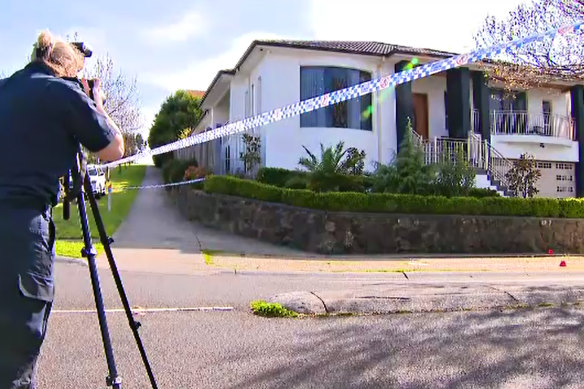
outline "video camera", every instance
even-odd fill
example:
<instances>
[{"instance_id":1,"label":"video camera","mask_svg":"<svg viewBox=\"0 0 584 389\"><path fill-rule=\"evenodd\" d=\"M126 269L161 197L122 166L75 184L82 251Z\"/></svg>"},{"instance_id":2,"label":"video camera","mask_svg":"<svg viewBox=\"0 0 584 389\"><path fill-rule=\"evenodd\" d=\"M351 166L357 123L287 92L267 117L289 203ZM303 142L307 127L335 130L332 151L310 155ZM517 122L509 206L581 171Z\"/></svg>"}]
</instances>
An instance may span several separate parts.
<instances>
[{"instance_id":1,"label":"video camera","mask_svg":"<svg viewBox=\"0 0 584 389\"><path fill-rule=\"evenodd\" d=\"M84 55L85 58L89 58L92 56L93 52L84 42L72 42L71 45L77 49L80 53ZM89 96L93 101L94 97L94 90L95 80L93 79L88 79L87 82L88 82L89 90Z\"/></svg>"}]
</instances>

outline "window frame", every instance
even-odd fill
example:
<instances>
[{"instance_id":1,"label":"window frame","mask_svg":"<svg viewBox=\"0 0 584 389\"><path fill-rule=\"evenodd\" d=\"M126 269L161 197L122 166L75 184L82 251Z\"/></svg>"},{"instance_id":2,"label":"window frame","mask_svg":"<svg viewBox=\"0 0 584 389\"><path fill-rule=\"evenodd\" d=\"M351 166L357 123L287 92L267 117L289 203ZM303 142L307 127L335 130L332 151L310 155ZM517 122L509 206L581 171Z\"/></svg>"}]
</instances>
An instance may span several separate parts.
<instances>
[{"instance_id":1,"label":"window frame","mask_svg":"<svg viewBox=\"0 0 584 389\"><path fill-rule=\"evenodd\" d=\"M369 93L354 99L347 100L347 101L307 113L300 115L300 128L329 128L355 130L373 132L373 116L372 112L367 119L363 119L362 115L366 108L364 107L374 106L373 101L373 94ZM310 99L319 95L312 96L308 93L303 93L303 70L308 69L321 69L325 71L329 69L346 71L346 80L348 81L349 77L350 71L358 72L358 80L357 84L351 84L346 81L346 86L342 86L341 89L373 80L373 72L359 68L344 66L314 65L299 65L299 82L300 80L299 90L300 100ZM345 104L346 111L344 120L348 123L344 126L334 125L334 118L330 121L328 116L325 118L325 125L310 125L305 122L310 115L322 109L329 115L334 115L333 110L341 104ZM351 104L359 104L359 127L350 126L351 122L350 112L352 107L348 106ZM322 93L329 93L339 89L327 88L327 84L331 82L323 77Z\"/></svg>"}]
</instances>

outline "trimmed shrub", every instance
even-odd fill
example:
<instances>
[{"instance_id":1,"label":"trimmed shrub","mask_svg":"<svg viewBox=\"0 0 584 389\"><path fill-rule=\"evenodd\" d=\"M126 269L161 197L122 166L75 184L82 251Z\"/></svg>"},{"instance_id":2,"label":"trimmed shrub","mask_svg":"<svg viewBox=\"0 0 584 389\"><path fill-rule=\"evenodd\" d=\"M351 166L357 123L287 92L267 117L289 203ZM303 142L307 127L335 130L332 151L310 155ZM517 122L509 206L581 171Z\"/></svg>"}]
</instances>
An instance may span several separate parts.
<instances>
[{"instance_id":1,"label":"trimmed shrub","mask_svg":"<svg viewBox=\"0 0 584 389\"><path fill-rule=\"evenodd\" d=\"M584 200L580 199L572 198L565 199L561 199L558 201L560 206L560 217L571 218L584 218Z\"/></svg>"},{"instance_id":2,"label":"trimmed shrub","mask_svg":"<svg viewBox=\"0 0 584 389\"><path fill-rule=\"evenodd\" d=\"M294 189L306 189L308 184L308 180L306 178L299 175L296 175L291 177L291 178L287 180L284 186L285 188Z\"/></svg>"},{"instance_id":3,"label":"trimmed shrub","mask_svg":"<svg viewBox=\"0 0 584 389\"><path fill-rule=\"evenodd\" d=\"M230 176L212 176L207 176L204 182L204 190L213 193L219 193L249 198L271 202L281 202L282 194L282 189L271 185L268 185L249 180L242 179Z\"/></svg>"},{"instance_id":4,"label":"trimmed shrub","mask_svg":"<svg viewBox=\"0 0 584 389\"><path fill-rule=\"evenodd\" d=\"M165 183L170 183L171 181L171 176L176 169L178 164L179 164L179 161L174 159L169 159L164 162L162 166L162 171L163 179Z\"/></svg>"},{"instance_id":5,"label":"trimmed shrub","mask_svg":"<svg viewBox=\"0 0 584 389\"><path fill-rule=\"evenodd\" d=\"M308 188L317 192L364 192L365 190L362 176L355 176L342 174L321 172L320 170L316 172L312 173L308 176Z\"/></svg>"},{"instance_id":6,"label":"trimmed shrub","mask_svg":"<svg viewBox=\"0 0 584 389\"><path fill-rule=\"evenodd\" d=\"M163 178L166 183L171 183L183 181L185 174L186 170L190 167L196 167L199 165L195 159L187 160L170 159L166 161L163 165L162 170Z\"/></svg>"},{"instance_id":7,"label":"trimmed shrub","mask_svg":"<svg viewBox=\"0 0 584 389\"><path fill-rule=\"evenodd\" d=\"M480 198L487 197L500 197L499 193L495 190L486 188L471 188L468 193L468 196Z\"/></svg>"},{"instance_id":8,"label":"trimmed shrub","mask_svg":"<svg viewBox=\"0 0 584 389\"><path fill-rule=\"evenodd\" d=\"M331 192L319 193L309 190L287 189L232 177L224 176L208 176L204 183L204 190L210 193L217 193L243 197L272 202L279 202L293 206L331 211L368 212L377 212L419 214L458 214L481 215L520 216L584 218L584 200L576 199L554 199L538 198L532 199L493 197L454 197L413 195L386 193L374 193L370 194L350 192Z\"/></svg>"},{"instance_id":9,"label":"trimmed shrub","mask_svg":"<svg viewBox=\"0 0 584 389\"><path fill-rule=\"evenodd\" d=\"M263 167L258 170L256 178L257 181L261 183L272 185L280 187L285 187L287 182L294 177L306 177L306 172L296 171L280 168L267 167Z\"/></svg>"},{"instance_id":10,"label":"trimmed shrub","mask_svg":"<svg viewBox=\"0 0 584 389\"><path fill-rule=\"evenodd\" d=\"M189 166L184 173L183 180L187 181L188 180L192 180L202 178L204 178L211 173L205 168L201 167ZM191 184L192 187L196 189L203 189L203 182L198 182Z\"/></svg>"}]
</instances>

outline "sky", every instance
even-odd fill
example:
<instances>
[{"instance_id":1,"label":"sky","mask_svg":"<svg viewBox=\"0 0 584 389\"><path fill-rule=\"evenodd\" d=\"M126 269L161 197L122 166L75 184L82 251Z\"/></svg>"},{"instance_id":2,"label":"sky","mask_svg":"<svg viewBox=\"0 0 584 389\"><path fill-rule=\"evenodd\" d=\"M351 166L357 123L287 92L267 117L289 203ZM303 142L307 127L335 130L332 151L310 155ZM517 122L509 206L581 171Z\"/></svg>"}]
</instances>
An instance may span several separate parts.
<instances>
[{"instance_id":1,"label":"sky","mask_svg":"<svg viewBox=\"0 0 584 389\"><path fill-rule=\"evenodd\" d=\"M80 39L89 43L98 57L108 53L113 59L117 68L130 77L137 78L144 123L143 134L147 133L153 119L163 101L177 89L206 90L218 70L233 67L254 39L372 40L389 43L462 52L472 49L474 34L488 15L503 17L523 0L352 0L171 0L165 1L143 0L111 0L87 1L53 0L49 2L38 0L2 0L2 12L0 16L0 74L9 75L26 64L38 33L46 28L63 38L77 33Z\"/></svg>"}]
</instances>

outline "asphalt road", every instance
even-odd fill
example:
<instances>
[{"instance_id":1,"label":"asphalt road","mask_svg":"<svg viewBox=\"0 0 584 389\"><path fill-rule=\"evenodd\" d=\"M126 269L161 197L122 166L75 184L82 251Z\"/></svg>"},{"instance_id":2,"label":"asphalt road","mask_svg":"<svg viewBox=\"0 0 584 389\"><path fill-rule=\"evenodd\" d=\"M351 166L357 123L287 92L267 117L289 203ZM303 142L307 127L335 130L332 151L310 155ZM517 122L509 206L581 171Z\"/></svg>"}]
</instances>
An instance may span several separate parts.
<instances>
[{"instance_id":1,"label":"asphalt road","mask_svg":"<svg viewBox=\"0 0 584 389\"><path fill-rule=\"evenodd\" d=\"M123 277L132 305L150 307L184 307L228 305L236 309L230 312L189 312L149 313L139 316L142 326L141 333L161 388L418 388L463 387L534 388L581 387L584 377L583 334L584 312L577 309L543 308L509 311L478 311L450 313L432 313L355 317L289 319L267 319L254 316L247 311L249 300L285 291L336 288L343 288L349 285L386 282L401 286L400 274L367 275L205 274L188 276L125 272ZM68 310L94 307L86 267L59 263L57 267L57 298L39 368L39 388L104 388L107 371L96 318L93 313L73 313ZM123 313L108 313L119 371L124 381L123 388L148 388L148 381ZM108 273L101 271L107 306L114 309L120 306ZM468 275L439 275L421 276L413 282L471 281ZM491 282L511 282L511 275L490 274ZM535 279L520 281L529 284L546 282Z\"/></svg>"}]
</instances>

